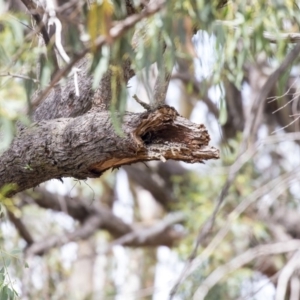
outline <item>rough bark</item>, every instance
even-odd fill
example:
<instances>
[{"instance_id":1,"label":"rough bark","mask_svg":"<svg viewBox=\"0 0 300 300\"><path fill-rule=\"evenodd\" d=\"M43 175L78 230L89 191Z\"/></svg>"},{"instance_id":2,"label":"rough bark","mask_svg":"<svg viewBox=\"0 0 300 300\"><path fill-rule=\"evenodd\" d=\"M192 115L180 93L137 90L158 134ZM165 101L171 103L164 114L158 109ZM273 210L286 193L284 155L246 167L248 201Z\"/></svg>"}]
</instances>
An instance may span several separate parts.
<instances>
[{"instance_id":1,"label":"rough bark","mask_svg":"<svg viewBox=\"0 0 300 300\"><path fill-rule=\"evenodd\" d=\"M140 114L126 113L122 121L122 136L118 135L112 123L110 113L106 111L102 112L92 112L76 118L65 118L43 121L33 124L30 128L22 130L9 149L2 156L0 160L0 188L7 184L12 185L8 196L29 188L34 187L47 180L55 178L72 177L79 179L85 179L89 177L99 177L105 170L140 161L173 159L192 163L199 162L209 159L215 159L219 157L218 149L208 146L209 136L204 125L197 125L179 116L173 107L164 106L152 111Z\"/></svg>"},{"instance_id":2,"label":"rough bark","mask_svg":"<svg viewBox=\"0 0 300 300\"><path fill-rule=\"evenodd\" d=\"M40 104L36 110L33 115L33 121L37 121L48 120L56 118L69 117L75 117L83 114L87 112L91 108L93 99L94 92L92 88L93 77L89 74L88 67L89 59L83 59L75 66L81 70L78 73L78 86L80 93L79 97L75 95L74 81L73 77L68 79L66 85L59 85L54 87L44 101ZM39 97L39 93L34 98L32 102L35 103L37 98Z\"/></svg>"}]
</instances>

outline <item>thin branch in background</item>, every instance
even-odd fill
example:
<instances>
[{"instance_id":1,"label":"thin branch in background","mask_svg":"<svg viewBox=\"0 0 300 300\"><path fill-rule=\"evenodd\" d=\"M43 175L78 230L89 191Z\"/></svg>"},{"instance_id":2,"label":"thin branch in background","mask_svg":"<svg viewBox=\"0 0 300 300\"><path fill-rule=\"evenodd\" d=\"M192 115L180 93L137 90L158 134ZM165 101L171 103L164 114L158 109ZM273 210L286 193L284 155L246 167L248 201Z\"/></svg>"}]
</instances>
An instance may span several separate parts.
<instances>
[{"instance_id":1,"label":"thin branch in background","mask_svg":"<svg viewBox=\"0 0 300 300\"><path fill-rule=\"evenodd\" d=\"M81 52L72 59L70 63L56 73L50 84L34 101L33 106L38 106L39 104L50 91L53 87L61 78L65 76L71 71L73 66L90 52L92 47L96 48L98 50L103 46L109 42L113 42L123 35L140 21L146 18L151 16L161 10L165 4L165 0L157 0L159 1L152 2L147 5L141 13L132 15L128 17L123 20L118 22L110 29L109 34L109 39L105 36L101 35L95 40L94 44L88 47Z\"/></svg>"},{"instance_id":2,"label":"thin branch in background","mask_svg":"<svg viewBox=\"0 0 300 300\"><path fill-rule=\"evenodd\" d=\"M286 32L275 34L269 33L271 32L264 31L263 33L263 37L267 40L272 43L277 43L283 40L287 40L290 43L298 43L300 40L300 33L286 33ZM221 24L232 28L236 30L241 30L240 25L239 27L241 21L237 19L237 21L219 20L216 21L217 24ZM248 27L248 33L251 34L254 32L254 28Z\"/></svg>"},{"instance_id":3,"label":"thin branch in background","mask_svg":"<svg viewBox=\"0 0 300 300\"><path fill-rule=\"evenodd\" d=\"M214 237L208 245L202 252L200 256L195 259L191 256L190 256L185 265L179 277L171 290L170 295L170 299L172 299L176 293L181 283L190 275L197 269L202 265L203 261L209 257L225 237L228 232L229 232L232 222L237 219L240 214L248 208L251 204L262 196L272 191L274 195L273 194L274 199L276 195L282 193L293 180L299 176L300 170L298 167L292 171L283 175L279 176L258 189L242 201L228 216L228 220L226 224ZM202 228L201 233L205 234L212 224L212 216L207 223ZM195 247L192 253L194 255ZM205 237L202 234L201 237ZM215 208L214 212L217 210Z\"/></svg>"},{"instance_id":4,"label":"thin branch in background","mask_svg":"<svg viewBox=\"0 0 300 300\"><path fill-rule=\"evenodd\" d=\"M295 123L296 121L300 119L300 116L299 116L296 118L288 124L287 125L276 130L271 133L273 134L279 131L283 130L288 127Z\"/></svg>"},{"instance_id":5,"label":"thin branch in background","mask_svg":"<svg viewBox=\"0 0 300 300\"><path fill-rule=\"evenodd\" d=\"M166 245L171 246L170 241L174 242L184 235L178 232L176 237L174 230L173 232L170 227L184 221L185 217L183 213L175 213L170 215L169 215L163 220L148 228L135 229L131 228L131 231L112 242L104 251L99 253L100 255L108 253L114 245L140 246L145 245L151 246ZM52 248L61 246L69 242L88 238L101 228L105 228L109 231L107 222L99 210L98 213L91 214L84 222L82 226L71 232L64 235L58 235L45 238L41 241L33 243L26 251L26 256L41 255L47 252ZM118 218L114 216L113 218Z\"/></svg>"},{"instance_id":6,"label":"thin branch in background","mask_svg":"<svg viewBox=\"0 0 300 300\"><path fill-rule=\"evenodd\" d=\"M287 102L283 105L278 108L271 113L274 114L279 111L286 107L287 106L291 103L298 98L299 94L300 93L297 93L293 94L293 95L292 99Z\"/></svg>"},{"instance_id":7,"label":"thin branch in background","mask_svg":"<svg viewBox=\"0 0 300 300\"><path fill-rule=\"evenodd\" d=\"M7 209L7 213L10 221L13 223L21 237L25 240L28 246L32 245L34 242L33 238L28 230L25 225L20 218L17 218L13 212L11 210Z\"/></svg>"},{"instance_id":8,"label":"thin branch in background","mask_svg":"<svg viewBox=\"0 0 300 300\"><path fill-rule=\"evenodd\" d=\"M260 124L262 117L265 101L274 86L279 79L287 70L290 66L296 59L299 55L300 49L300 41L296 45L284 59L280 65L268 78L262 87L255 100L254 101L250 111L250 115L246 124L243 134L244 139L243 146L247 147L246 140L248 140L248 144L251 144L253 140L257 133L258 128Z\"/></svg>"},{"instance_id":9,"label":"thin branch in background","mask_svg":"<svg viewBox=\"0 0 300 300\"><path fill-rule=\"evenodd\" d=\"M272 276L268 278L268 280L258 288L254 291L253 291L247 295L246 296L242 296L238 299L236 300L252 300L256 294L257 294L261 291L267 286L272 283L275 284L278 278L280 271L278 271Z\"/></svg>"},{"instance_id":10,"label":"thin branch in background","mask_svg":"<svg viewBox=\"0 0 300 300\"><path fill-rule=\"evenodd\" d=\"M50 38L47 31L46 27L42 20L41 16L36 12L36 3L31 0L21 0L25 6L31 14L35 20L43 37L43 39L45 43L46 47L50 45ZM58 69L59 71L59 66L57 58L54 50L53 47L51 47L49 48L50 56L57 71Z\"/></svg>"},{"instance_id":11,"label":"thin branch in background","mask_svg":"<svg viewBox=\"0 0 300 300\"><path fill-rule=\"evenodd\" d=\"M298 81L299 80L299 76L297 76L295 80L293 82L289 87L286 92L279 96L275 96L269 97L266 99L269 100L268 103L271 103L280 99L288 95L290 95L289 93L293 87Z\"/></svg>"},{"instance_id":12,"label":"thin branch in background","mask_svg":"<svg viewBox=\"0 0 300 300\"><path fill-rule=\"evenodd\" d=\"M70 63L71 59L70 58L66 52L62 44L62 38L61 40L62 30L62 26L61 21L57 18L53 0L48 0L46 1L47 5L47 9L49 12L50 18L48 22L48 26L54 25L55 27L55 34L54 32L55 38L55 46L58 52L61 57L67 64ZM74 77L74 78L75 95L79 98L80 94L78 82L78 74L77 74L80 69L75 67L72 68L72 73Z\"/></svg>"},{"instance_id":13,"label":"thin branch in background","mask_svg":"<svg viewBox=\"0 0 300 300\"><path fill-rule=\"evenodd\" d=\"M37 13L36 12L36 4L34 1L30 0L21 0L25 6L31 14L35 20L38 26L41 26L40 31L43 37L45 44L48 45L50 41L50 37L49 36L46 28L45 25L42 20L41 16Z\"/></svg>"},{"instance_id":14,"label":"thin branch in background","mask_svg":"<svg viewBox=\"0 0 300 300\"><path fill-rule=\"evenodd\" d=\"M77 6L79 2L82 6L85 1L72 0L70 1L69 1L56 8L56 11L61 13L73 7L73 6Z\"/></svg>"},{"instance_id":15,"label":"thin branch in background","mask_svg":"<svg viewBox=\"0 0 300 300\"><path fill-rule=\"evenodd\" d=\"M285 299L288 282L292 276L295 270L299 269L300 267L300 251L297 251L288 262L282 270L279 276L277 285L276 296L276 300L283 300Z\"/></svg>"},{"instance_id":16,"label":"thin branch in background","mask_svg":"<svg viewBox=\"0 0 300 300\"><path fill-rule=\"evenodd\" d=\"M99 215L92 214L92 215L88 217L85 221L82 226L70 233L64 235L60 235L48 237L41 241L33 243L26 251L26 256L29 257L35 255L41 255L48 251L54 247L61 246L69 242L73 241L77 241L82 239L86 239L95 233L103 221L99 217Z\"/></svg>"},{"instance_id":17,"label":"thin branch in background","mask_svg":"<svg viewBox=\"0 0 300 300\"><path fill-rule=\"evenodd\" d=\"M21 79L33 81L35 83L39 83L39 80L34 78L29 77L25 75L17 74L15 74L8 72L4 73L0 73L0 77L8 77Z\"/></svg>"},{"instance_id":18,"label":"thin branch in background","mask_svg":"<svg viewBox=\"0 0 300 300\"><path fill-rule=\"evenodd\" d=\"M15 20L20 24L22 25L31 31L34 31L34 28L23 22L17 18L13 15L9 13L8 12L9 17Z\"/></svg>"},{"instance_id":19,"label":"thin branch in background","mask_svg":"<svg viewBox=\"0 0 300 300\"><path fill-rule=\"evenodd\" d=\"M300 282L299 278L296 274L294 275L293 275L290 281L290 291L291 289L290 296L290 300L299 300L300 298Z\"/></svg>"},{"instance_id":20,"label":"thin branch in background","mask_svg":"<svg viewBox=\"0 0 300 300\"><path fill-rule=\"evenodd\" d=\"M219 231L208 245L196 259L194 260L191 268L187 275L188 276L190 275L203 264L203 263L215 250L230 230L232 224L250 205L256 201L261 197L265 195L271 191L271 195L275 200L281 194L292 184L294 180L300 176L300 169L297 168L292 171L278 177L273 180L268 182L263 186L256 190L242 201L228 216L228 220L226 224Z\"/></svg>"},{"instance_id":21,"label":"thin branch in background","mask_svg":"<svg viewBox=\"0 0 300 300\"><path fill-rule=\"evenodd\" d=\"M265 245L261 245L248 250L240 255L234 258L229 262L217 268L204 280L195 293L193 297L194 300L203 300L208 293L210 289L214 286L223 278L229 274L237 270L245 265L249 263L258 257L263 256L272 255L290 252L298 250L300 246L300 240L293 239L288 241L277 243Z\"/></svg>"}]
</instances>

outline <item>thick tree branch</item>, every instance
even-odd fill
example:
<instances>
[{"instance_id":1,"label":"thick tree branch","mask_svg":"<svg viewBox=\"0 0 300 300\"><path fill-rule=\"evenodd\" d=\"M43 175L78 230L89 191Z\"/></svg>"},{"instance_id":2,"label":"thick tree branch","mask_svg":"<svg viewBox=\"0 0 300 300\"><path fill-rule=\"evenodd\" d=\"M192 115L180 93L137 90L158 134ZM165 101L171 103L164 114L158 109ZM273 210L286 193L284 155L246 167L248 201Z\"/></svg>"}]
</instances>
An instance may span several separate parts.
<instances>
[{"instance_id":1,"label":"thick tree branch","mask_svg":"<svg viewBox=\"0 0 300 300\"><path fill-rule=\"evenodd\" d=\"M156 110L142 113L143 114L126 113L122 121L123 137L117 134L111 120L109 112L92 112L73 119L64 118L36 123L29 128L21 131L19 136L15 138L9 150L4 153L0 159L0 187L7 185L15 185L8 195L12 196L16 193L39 184L49 179L65 177L73 177L79 179L84 179L88 177L98 177L106 170L141 161L158 160L166 161L168 159L185 161L190 163L219 158L218 150L208 145L210 139L207 131L204 126L195 124L179 116L175 110L167 105Z\"/></svg>"},{"instance_id":2,"label":"thick tree branch","mask_svg":"<svg viewBox=\"0 0 300 300\"><path fill-rule=\"evenodd\" d=\"M25 225L20 218L16 217L14 213L8 209L7 208L7 212L9 219L14 225L22 238L26 241L27 245L30 245L34 243L33 237L32 237L30 233L27 229Z\"/></svg>"}]
</instances>

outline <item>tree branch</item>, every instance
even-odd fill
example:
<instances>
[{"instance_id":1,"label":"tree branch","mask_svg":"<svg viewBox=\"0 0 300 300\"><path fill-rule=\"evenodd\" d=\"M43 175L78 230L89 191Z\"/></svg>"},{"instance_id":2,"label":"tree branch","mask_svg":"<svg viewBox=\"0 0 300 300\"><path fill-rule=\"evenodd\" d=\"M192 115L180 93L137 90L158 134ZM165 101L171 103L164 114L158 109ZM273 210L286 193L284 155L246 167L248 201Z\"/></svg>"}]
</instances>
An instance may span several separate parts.
<instances>
[{"instance_id":1,"label":"tree branch","mask_svg":"<svg viewBox=\"0 0 300 300\"><path fill-rule=\"evenodd\" d=\"M72 197L72 198L54 193L52 193L43 188L38 187L31 191L21 192L18 196L21 202L20 207L29 204L37 204L40 208L51 209L55 211L63 212L67 214L78 221L83 222L94 210L93 206L87 204L83 201L76 197ZM109 213L111 210L106 211L105 209L104 213Z\"/></svg>"},{"instance_id":2,"label":"tree branch","mask_svg":"<svg viewBox=\"0 0 300 300\"><path fill-rule=\"evenodd\" d=\"M300 48L300 41L295 46L290 52L284 59L277 69L270 75L262 87L252 105L249 118L246 123L243 134L244 138L249 140L250 142L256 134L260 123L262 118L263 110L265 102L271 90L274 86L278 80L286 71L297 57L299 56Z\"/></svg>"},{"instance_id":3,"label":"tree branch","mask_svg":"<svg viewBox=\"0 0 300 300\"><path fill-rule=\"evenodd\" d=\"M106 170L141 161L158 160L166 161L168 159L185 161L190 163L201 162L205 160L219 158L218 150L208 145L210 138L204 125L197 125L177 115L176 110L168 106L164 106L156 110L142 113L143 114L126 113L123 118L122 125L122 137L116 133L110 117L110 112L92 112L76 118L65 118L39 122L34 124L29 129L23 129L18 137L14 139L10 148L0 158L0 187L9 184L15 185L7 195L11 196L18 192L35 186L49 179L65 177L73 177L79 179L84 179L88 177L98 177Z\"/></svg>"},{"instance_id":4,"label":"tree branch","mask_svg":"<svg viewBox=\"0 0 300 300\"><path fill-rule=\"evenodd\" d=\"M152 175L153 172L150 170L146 170L146 166L145 168L138 167L140 166L132 165L134 166L125 166L124 168L128 175L130 179L134 180L135 182L136 183L151 193L157 202L158 201L165 209L169 205L175 200L173 195L172 194L172 190L160 185L154 178ZM157 173L158 172L154 173L157 177ZM172 175L174 174L170 174L170 176Z\"/></svg>"},{"instance_id":5,"label":"tree branch","mask_svg":"<svg viewBox=\"0 0 300 300\"><path fill-rule=\"evenodd\" d=\"M51 209L55 211L63 212L67 214L73 218L83 223L92 215L97 214L102 223L101 224L101 228L108 230L113 236L118 237L128 233L132 230L131 226L124 222L118 217L113 214L111 210L104 206L98 203L94 204L88 204L76 197L70 198L66 196L62 196L54 193L49 192L44 189L38 188L31 192L21 193L20 197L22 201L22 205L35 203L41 207L47 209ZM61 205L61 201L62 199L65 205Z\"/></svg>"},{"instance_id":6,"label":"tree branch","mask_svg":"<svg viewBox=\"0 0 300 300\"><path fill-rule=\"evenodd\" d=\"M27 229L25 225L23 223L21 219L16 217L13 212L8 209L7 208L7 212L9 219L14 225L22 238L26 241L27 245L32 245L34 242L33 238L30 233Z\"/></svg>"},{"instance_id":7,"label":"tree branch","mask_svg":"<svg viewBox=\"0 0 300 300\"><path fill-rule=\"evenodd\" d=\"M160 246L158 245L172 246L176 240L180 239L184 234L169 227L173 225L184 221L185 217L181 212L168 216L163 220L152 226L147 228L138 228L134 229L127 225L127 230L128 232L118 239L112 242L104 252L108 251L115 245L121 244L127 246L139 247L144 246ZM33 244L26 250L26 255L30 256L35 255L43 255L51 249L55 247L59 247L69 242L88 238L96 232L100 228L104 229L104 228L108 219L107 217L105 221L102 216L97 213L89 216L85 221L81 227L70 233L45 238L41 241Z\"/></svg>"},{"instance_id":8,"label":"tree branch","mask_svg":"<svg viewBox=\"0 0 300 300\"><path fill-rule=\"evenodd\" d=\"M153 108L159 107L161 105L165 104L166 95L168 90L169 84L171 78L171 74L172 70L168 70L164 59L163 58L162 66L158 65L157 64L158 72L157 77L155 82L154 89L153 102L152 104ZM163 57L165 56L164 54Z\"/></svg>"},{"instance_id":9,"label":"tree branch","mask_svg":"<svg viewBox=\"0 0 300 300\"><path fill-rule=\"evenodd\" d=\"M285 266L280 273L278 280L276 295L276 300L283 300L286 298L286 294L288 283L288 282L292 276L295 271L296 270L300 268L300 252L298 251L297 251L288 262Z\"/></svg>"},{"instance_id":10,"label":"tree branch","mask_svg":"<svg viewBox=\"0 0 300 300\"><path fill-rule=\"evenodd\" d=\"M172 246L175 241L176 240L183 237L184 234L174 230L170 230L170 226L183 222L186 218L183 213L179 212L168 215L162 220L158 222L150 227L146 228L137 229L113 241L109 246L110 247L106 250L110 250L113 246L117 245L134 246L141 245L145 245L145 242L149 246L154 246L163 245Z\"/></svg>"},{"instance_id":11,"label":"tree branch","mask_svg":"<svg viewBox=\"0 0 300 300\"><path fill-rule=\"evenodd\" d=\"M173 229L172 225L183 222L186 217L181 213L172 214L152 226L130 225L126 223L116 216L108 209L98 203L87 205L82 201L76 197L70 198L51 193L43 189L39 188L32 193L33 199L29 199L28 193L21 193L22 204L27 203L31 204L33 202L45 208L49 208L58 211L64 211L60 203L59 197L64 197L67 213L74 218L80 220L83 225L71 233L64 235L52 236L35 243L22 234L22 236L26 241L30 247L27 251L27 255L42 255L54 247L57 247L69 242L87 238L93 234L96 230L100 229L107 230L111 235L117 239L111 243L105 252L109 251L113 246L119 244L136 247L141 246L155 246L162 245L171 246L179 239L183 236L183 232ZM81 209L84 211L81 215L79 211Z\"/></svg>"},{"instance_id":12,"label":"tree branch","mask_svg":"<svg viewBox=\"0 0 300 300\"><path fill-rule=\"evenodd\" d=\"M38 255L42 255L49 250L54 247L58 247L63 245L71 241L77 241L81 239L86 239L92 235L101 225L102 221L98 215L91 215L83 224L83 225L76 230L72 232L65 235L60 235L56 236L48 237L39 242L37 242L30 246L26 251L26 256Z\"/></svg>"}]
</instances>

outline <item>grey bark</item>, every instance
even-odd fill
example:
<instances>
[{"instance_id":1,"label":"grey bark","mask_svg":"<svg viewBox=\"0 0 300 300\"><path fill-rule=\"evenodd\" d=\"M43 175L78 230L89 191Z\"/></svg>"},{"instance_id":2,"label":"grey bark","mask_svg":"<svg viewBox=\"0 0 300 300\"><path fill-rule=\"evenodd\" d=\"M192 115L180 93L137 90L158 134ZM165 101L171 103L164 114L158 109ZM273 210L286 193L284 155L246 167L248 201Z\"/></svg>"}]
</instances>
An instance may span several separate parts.
<instances>
[{"instance_id":1,"label":"grey bark","mask_svg":"<svg viewBox=\"0 0 300 300\"><path fill-rule=\"evenodd\" d=\"M204 126L195 124L179 116L173 108L165 106L156 110L140 114L126 113L122 121L123 136L119 136L116 132L111 120L110 113L106 111L100 112L91 112L76 118L63 118L35 123L30 128L21 130L20 134L12 143L10 149L5 152L0 159L0 186L9 185L7 196L11 196L18 192L35 186L49 179L67 177L73 177L79 179L84 179L90 177L99 177L105 170L140 161L174 159L192 163L219 157L218 149L208 146L209 136Z\"/></svg>"}]
</instances>

